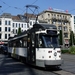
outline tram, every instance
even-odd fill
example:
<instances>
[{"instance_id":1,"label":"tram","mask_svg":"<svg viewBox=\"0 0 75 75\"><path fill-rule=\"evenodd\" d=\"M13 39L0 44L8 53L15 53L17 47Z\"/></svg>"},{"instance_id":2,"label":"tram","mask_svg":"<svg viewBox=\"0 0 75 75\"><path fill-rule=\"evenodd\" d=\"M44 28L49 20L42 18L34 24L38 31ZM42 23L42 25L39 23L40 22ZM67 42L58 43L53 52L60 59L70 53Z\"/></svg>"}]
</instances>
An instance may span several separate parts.
<instances>
[{"instance_id":1,"label":"tram","mask_svg":"<svg viewBox=\"0 0 75 75\"><path fill-rule=\"evenodd\" d=\"M33 28L29 29L28 30L23 32L19 35L13 36L15 37L10 37L8 40L8 55L15 58L19 59L29 64L34 65L39 67L43 67L56 66L61 66L61 65L63 61L61 57L61 49L59 45L58 35L57 31L57 27L55 25L47 24L35 24L34 23Z\"/></svg>"}]
</instances>

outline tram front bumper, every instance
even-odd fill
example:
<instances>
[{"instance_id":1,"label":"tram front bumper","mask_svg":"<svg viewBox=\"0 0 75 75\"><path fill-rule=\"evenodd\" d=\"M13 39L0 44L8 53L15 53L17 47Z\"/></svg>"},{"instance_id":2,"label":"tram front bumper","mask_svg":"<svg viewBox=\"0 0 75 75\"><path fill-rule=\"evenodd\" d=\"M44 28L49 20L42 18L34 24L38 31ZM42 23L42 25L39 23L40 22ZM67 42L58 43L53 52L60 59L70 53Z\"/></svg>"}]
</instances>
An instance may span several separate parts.
<instances>
[{"instance_id":1,"label":"tram front bumper","mask_svg":"<svg viewBox=\"0 0 75 75\"><path fill-rule=\"evenodd\" d=\"M48 65L53 66L51 65L56 66L61 66L59 65L63 64L63 59L61 60L45 60L45 65Z\"/></svg>"}]
</instances>

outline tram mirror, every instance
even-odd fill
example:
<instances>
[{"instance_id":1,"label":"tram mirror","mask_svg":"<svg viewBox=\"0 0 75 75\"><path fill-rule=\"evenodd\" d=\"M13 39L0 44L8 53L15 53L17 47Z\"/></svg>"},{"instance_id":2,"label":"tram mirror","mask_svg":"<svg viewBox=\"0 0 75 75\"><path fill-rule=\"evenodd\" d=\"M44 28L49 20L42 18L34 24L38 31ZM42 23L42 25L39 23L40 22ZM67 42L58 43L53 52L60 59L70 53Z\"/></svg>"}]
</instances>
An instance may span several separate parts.
<instances>
[{"instance_id":1,"label":"tram mirror","mask_svg":"<svg viewBox=\"0 0 75 75\"><path fill-rule=\"evenodd\" d=\"M40 39L39 44L42 44L42 41Z\"/></svg>"},{"instance_id":2,"label":"tram mirror","mask_svg":"<svg viewBox=\"0 0 75 75\"><path fill-rule=\"evenodd\" d=\"M39 40L39 46L42 46L42 40Z\"/></svg>"}]
</instances>

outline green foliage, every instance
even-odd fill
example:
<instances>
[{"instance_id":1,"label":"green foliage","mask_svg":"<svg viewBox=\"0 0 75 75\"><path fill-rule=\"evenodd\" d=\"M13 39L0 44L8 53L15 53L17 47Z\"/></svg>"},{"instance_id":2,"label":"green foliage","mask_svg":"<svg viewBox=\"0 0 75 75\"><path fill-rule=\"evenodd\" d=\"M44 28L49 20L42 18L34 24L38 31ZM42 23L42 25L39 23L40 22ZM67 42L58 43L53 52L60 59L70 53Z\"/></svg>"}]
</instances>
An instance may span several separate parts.
<instances>
[{"instance_id":1,"label":"green foliage","mask_svg":"<svg viewBox=\"0 0 75 75\"><path fill-rule=\"evenodd\" d=\"M75 54L75 46L71 46L73 47L70 47L69 52L71 54Z\"/></svg>"},{"instance_id":2,"label":"green foliage","mask_svg":"<svg viewBox=\"0 0 75 75\"><path fill-rule=\"evenodd\" d=\"M70 34L70 46L72 46L74 44L75 40L73 31L71 31Z\"/></svg>"},{"instance_id":3,"label":"green foliage","mask_svg":"<svg viewBox=\"0 0 75 75\"><path fill-rule=\"evenodd\" d=\"M59 40L59 44L62 45L62 31L60 29Z\"/></svg>"},{"instance_id":4,"label":"green foliage","mask_svg":"<svg viewBox=\"0 0 75 75\"><path fill-rule=\"evenodd\" d=\"M18 34L17 32L18 36L21 32L21 28L19 26L18 30Z\"/></svg>"},{"instance_id":5,"label":"green foliage","mask_svg":"<svg viewBox=\"0 0 75 75\"><path fill-rule=\"evenodd\" d=\"M61 53L69 53L69 50L61 50Z\"/></svg>"}]
</instances>

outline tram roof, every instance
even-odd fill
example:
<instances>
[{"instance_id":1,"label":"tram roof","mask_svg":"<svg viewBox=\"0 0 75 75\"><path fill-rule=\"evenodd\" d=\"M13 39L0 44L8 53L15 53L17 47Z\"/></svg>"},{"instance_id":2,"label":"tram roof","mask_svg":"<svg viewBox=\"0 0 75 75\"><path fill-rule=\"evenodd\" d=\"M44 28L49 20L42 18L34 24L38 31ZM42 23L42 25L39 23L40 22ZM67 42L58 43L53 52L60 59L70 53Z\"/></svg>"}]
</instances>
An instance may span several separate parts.
<instances>
[{"instance_id":1,"label":"tram roof","mask_svg":"<svg viewBox=\"0 0 75 75\"><path fill-rule=\"evenodd\" d=\"M58 28L54 25L50 24L35 24L34 23L33 28L36 28L41 29L39 28L44 29L56 29Z\"/></svg>"},{"instance_id":2,"label":"tram roof","mask_svg":"<svg viewBox=\"0 0 75 75\"><path fill-rule=\"evenodd\" d=\"M25 33L26 35L29 31L29 33L37 31L41 29L43 30L48 29L56 29L58 28L54 25L50 24L35 24L34 23L33 28L29 29L28 30L23 32L19 35L15 35L14 37L10 37L9 39L17 38L18 37L22 37L24 35L25 37Z\"/></svg>"}]
</instances>

